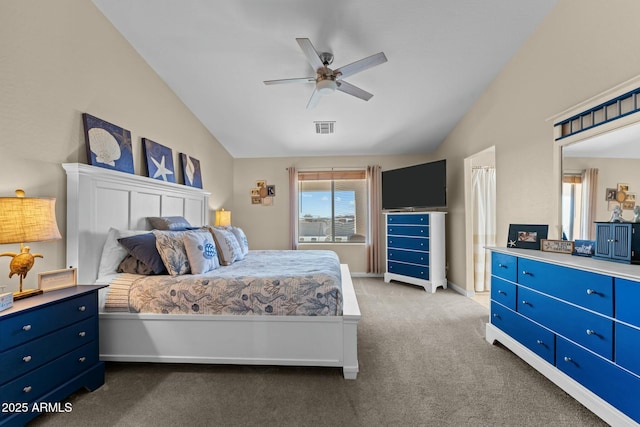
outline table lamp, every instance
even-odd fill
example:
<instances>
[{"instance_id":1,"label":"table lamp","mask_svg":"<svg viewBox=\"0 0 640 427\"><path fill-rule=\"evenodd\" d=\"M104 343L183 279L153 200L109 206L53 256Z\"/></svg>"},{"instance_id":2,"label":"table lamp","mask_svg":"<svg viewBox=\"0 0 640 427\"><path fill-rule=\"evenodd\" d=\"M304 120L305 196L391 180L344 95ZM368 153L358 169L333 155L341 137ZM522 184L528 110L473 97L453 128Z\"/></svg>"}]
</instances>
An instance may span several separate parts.
<instances>
[{"instance_id":1,"label":"table lamp","mask_svg":"<svg viewBox=\"0 0 640 427\"><path fill-rule=\"evenodd\" d=\"M11 256L9 279L16 274L19 278L19 291L13 294L15 301L42 293L41 290L33 289L23 290L23 279L27 274L34 264L36 257L42 258L42 254L30 254L30 248L23 243L57 240L61 239L55 216L55 198L35 198L25 197L24 190L18 189L15 197L0 197L0 244L20 244L20 253L6 252L0 254L0 256Z\"/></svg>"},{"instance_id":2,"label":"table lamp","mask_svg":"<svg viewBox=\"0 0 640 427\"><path fill-rule=\"evenodd\" d=\"M223 209L216 211L215 220L214 226L215 225L216 226L225 227L231 225L231 212Z\"/></svg>"}]
</instances>

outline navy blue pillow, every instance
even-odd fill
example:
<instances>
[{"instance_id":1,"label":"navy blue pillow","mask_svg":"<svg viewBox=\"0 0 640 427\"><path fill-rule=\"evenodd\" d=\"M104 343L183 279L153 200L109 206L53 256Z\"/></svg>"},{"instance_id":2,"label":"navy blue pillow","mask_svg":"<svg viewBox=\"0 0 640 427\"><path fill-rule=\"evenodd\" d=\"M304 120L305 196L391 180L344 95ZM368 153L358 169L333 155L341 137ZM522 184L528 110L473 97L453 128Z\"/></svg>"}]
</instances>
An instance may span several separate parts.
<instances>
[{"instance_id":1,"label":"navy blue pillow","mask_svg":"<svg viewBox=\"0 0 640 427\"><path fill-rule=\"evenodd\" d=\"M118 239L118 241L127 251L131 255L146 265L156 274L168 274L165 266L156 247L156 239L152 232Z\"/></svg>"}]
</instances>

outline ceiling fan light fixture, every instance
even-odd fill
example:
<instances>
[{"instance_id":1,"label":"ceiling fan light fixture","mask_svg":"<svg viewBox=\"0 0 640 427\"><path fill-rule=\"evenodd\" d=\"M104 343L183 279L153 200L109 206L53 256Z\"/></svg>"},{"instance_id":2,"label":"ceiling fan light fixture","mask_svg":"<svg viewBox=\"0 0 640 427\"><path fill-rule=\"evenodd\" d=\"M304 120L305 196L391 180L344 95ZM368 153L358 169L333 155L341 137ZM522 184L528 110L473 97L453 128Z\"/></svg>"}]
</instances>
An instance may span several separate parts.
<instances>
[{"instance_id":1,"label":"ceiling fan light fixture","mask_svg":"<svg viewBox=\"0 0 640 427\"><path fill-rule=\"evenodd\" d=\"M335 80L331 79L323 79L318 81L317 80L316 89L319 93L320 93L324 95L329 94L335 91L337 87Z\"/></svg>"}]
</instances>

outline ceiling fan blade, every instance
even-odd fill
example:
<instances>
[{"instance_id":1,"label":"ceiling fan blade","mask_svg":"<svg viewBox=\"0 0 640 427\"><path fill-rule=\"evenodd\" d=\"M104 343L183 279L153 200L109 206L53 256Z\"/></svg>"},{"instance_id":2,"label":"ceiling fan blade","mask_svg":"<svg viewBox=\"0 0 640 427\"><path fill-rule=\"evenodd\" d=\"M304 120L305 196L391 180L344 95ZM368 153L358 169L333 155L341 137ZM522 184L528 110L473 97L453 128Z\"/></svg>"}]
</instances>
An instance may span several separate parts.
<instances>
[{"instance_id":1,"label":"ceiling fan blade","mask_svg":"<svg viewBox=\"0 0 640 427\"><path fill-rule=\"evenodd\" d=\"M308 38L295 38L306 57L308 61L315 71L325 67L319 56L316 50Z\"/></svg>"},{"instance_id":2,"label":"ceiling fan blade","mask_svg":"<svg viewBox=\"0 0 640 427\"><path fill-rule=\"evenodd\" d=\"M388 61L383 51L365 58L360 60L344 66L334 70L334 75L339 74L338 78L344 78L354 74L365 70Z\"/></svg>"},{"instance_id":3,"label":"ceiling fan blade","mask_svg":"<svg viewBox=\"0 0 640 427\"><path fill-rule=\"evenodd\" d=\"M309 109L313 109L318 103L322 95L321 96L320 92L315 89L314 90L306 108Z\"/></svg>"},{"instance_id":4,"label":"ceiling fan blade","mask_svg":"<svg viewBox=\"0 0 640 427\"><path fill-rule=\"evenodd\" d=\"M337 82L337 90L343 92L361 99L367 101L374 95L346 82L341 80Z\"/></svg>"},{"instance_id":5,"label":"ceiling fan blade","mask_svg":"<svg viewBox=\"0 0 640 427\"><path fill-rule=\"evenodd\" d=\"M265 86L266 85L280 84L297 83L315 83L315 80L316 81L314 77L307 77L303 78L296 78L286 79L270 80L264 81Z\"/></svg>"}]
</instances>

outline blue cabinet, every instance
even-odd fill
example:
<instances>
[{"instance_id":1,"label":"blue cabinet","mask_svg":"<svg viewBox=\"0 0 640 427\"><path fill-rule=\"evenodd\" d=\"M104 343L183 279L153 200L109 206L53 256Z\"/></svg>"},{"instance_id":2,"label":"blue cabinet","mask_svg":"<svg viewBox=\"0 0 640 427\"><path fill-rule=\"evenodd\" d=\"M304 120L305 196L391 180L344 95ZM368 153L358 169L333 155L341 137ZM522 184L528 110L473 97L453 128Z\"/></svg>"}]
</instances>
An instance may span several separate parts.
<instances>
[{"instance_id":1,"label":"blue cabinet","mask_svg":"<svg viewBox=\"0 0 640 427\"><path fill-rule=\"evenodd\" d=\"M104 383L104 363L99 361L98 313L97 292L102 286L76 286L51 292L15 302L12 308L0 313L0 402L27 404L30 408L36 402L56 403L83 386L92 391ZM3 412L0 416L0 426L23 425L38 415L37 411Z\"/></svg>"},{"instance_id":2,"label":"blue cabinet","mask_svg":"<svg viewBox=\"0 0 640 427\"><path fill-rule=\"evenodd\" d=\"M499 341L583 403L612 425L640 423L640 329L640 311L637 306L640 299L640 270L634 274L630 267L567 255L512 249L493 249L492 254L491 315L486 331L486 339L490 342Z\"/></svg>"},{"instance_id":3,"label":"blue cabinet","mask_svg":"<svg viewBox=\"0 0 640 427\"><path fill-rule=\"evenodd\" d=\"M391 213L385 214L386 243L387 247L384 279L386 283L393 280L421 286L427 291L434 292L437 287L447 288L445 256L444 212L422 212L420 213Z\"/></svg>"},{"instance_id":4,"label":"blue cabinet","mask_svg":"<svg viewBox=\"0 0 640 427\"><path fill-rule=\"evenodd\" d=\"M640 224L636 223L618 223L596 222L596 238L595 257L597 258L626 263L640 263Z\"/></svg>"}]
</instances>

